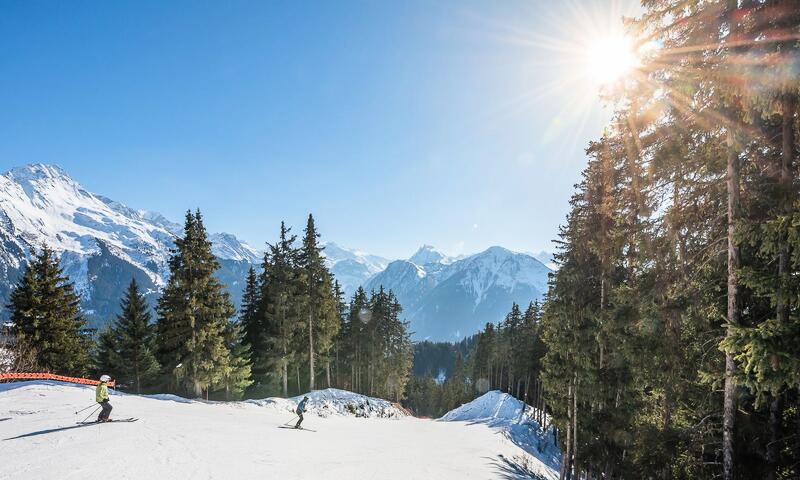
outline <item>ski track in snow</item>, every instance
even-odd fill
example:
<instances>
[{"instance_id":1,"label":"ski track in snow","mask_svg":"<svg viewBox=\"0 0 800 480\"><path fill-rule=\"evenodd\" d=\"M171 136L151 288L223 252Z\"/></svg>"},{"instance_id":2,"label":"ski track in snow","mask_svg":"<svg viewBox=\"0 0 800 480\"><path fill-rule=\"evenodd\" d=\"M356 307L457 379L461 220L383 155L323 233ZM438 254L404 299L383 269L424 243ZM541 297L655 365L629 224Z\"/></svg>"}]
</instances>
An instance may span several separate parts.
<instances>
[{"instance_id":1,"label":"ski track in snow","mask_svg":"<svg viewBox=\"0 0 800 480\"><path fill-rule=\"evenodd\" d=\"M95 388L54 382L38 381L0 384L0 418L11 418L0 423L0 479L83 479L109 476L118 479L317 479L448 479L529 478L512 467L524 463L545 478L557 478L557 471L537 458L542 455L520 443L530 431L529 426L468 420L463 414L460 421L434 421L407 417L389 410L391 403L370 398L371 418L355 418L345 406L349 402L366 402L365 397L339 390L312 391L304 426L317 432L297 432L276 427L292 419L291 409L298 399L273 399L239 402L209 402L188 400L169 395L139 396L112 392L113 418L138 417L134 423L75 425L93 409L75 416L74 412L93 403ZM501 405L492 413L501 415L510 409ZM395 418L374 418L389 414Z\"/></svg>"}]
</instances>

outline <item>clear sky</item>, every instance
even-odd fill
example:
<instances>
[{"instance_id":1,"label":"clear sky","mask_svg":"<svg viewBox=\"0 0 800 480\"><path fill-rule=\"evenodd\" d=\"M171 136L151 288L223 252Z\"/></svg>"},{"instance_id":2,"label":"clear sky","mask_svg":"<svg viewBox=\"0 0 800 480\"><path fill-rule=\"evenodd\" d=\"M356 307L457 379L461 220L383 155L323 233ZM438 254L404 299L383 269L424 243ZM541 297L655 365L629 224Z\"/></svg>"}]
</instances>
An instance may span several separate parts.
<instances>
[{"instance_id":1,"label":"clear sky","mask_svg":"<svg viewBox=\"0 0 800 480\"><path fill-rule=\"evenodd\" d=\"M279 2L267 1L7 1L0 2L0 170L32 162L59 164L87 188L136 208L158 211L177 221L187 208L201 207L211 231L228 231L257 246L274 239L282 218L300 230L309 211L315 214L324 239L393 258L410 256L424 242L452 254L473 253L495 244L522 251L548 250L568 210L568 201L585 161L583 150L589 140L599 135L607 118L589 72L582 72L574 51L592 40L588 33L616 28L622 14L630 14L635 1L484 1L444 0Z\"/></svg>"}]
</instances>

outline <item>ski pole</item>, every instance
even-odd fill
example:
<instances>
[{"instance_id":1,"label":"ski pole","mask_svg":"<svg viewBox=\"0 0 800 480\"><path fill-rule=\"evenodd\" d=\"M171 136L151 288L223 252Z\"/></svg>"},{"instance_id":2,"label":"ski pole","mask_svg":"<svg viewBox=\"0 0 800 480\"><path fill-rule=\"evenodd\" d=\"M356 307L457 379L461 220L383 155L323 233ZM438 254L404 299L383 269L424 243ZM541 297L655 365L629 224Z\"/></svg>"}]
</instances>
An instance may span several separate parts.
<instances>
[{"instance_id":1,"label":"ski pole","mask_svg":"<svg viewBox=\"0 0 800 480\"><path fill-rule=\"evenodd\" d=\"M300 417L297 415L295 415L291 420L285 423L284 424L284 425L288 425L294 421L296 419Z\"/></svg>"},{"instance_id":2,"label":"ski pole","mask_svg":"<svg viewBox=\"0 0 800 480\"><path fill-rule=\"evenodd\" d=\"M95 403L85 408L75 412L74 414L76 415L90 408L91 408L97 404Z\"/></svg>"},{"instance_id":3,"label":"ski pole","mask_svg":"<svg viewBox=\"0 0 800 480\"><path fill-rule=\"evenodd\" d=\"M94 415L95 412L101 408L99 405L95 410L90 413L85 419L83 419L81 423L83 423L87 421L90 417Z\"/></svg>"}]
</instances>

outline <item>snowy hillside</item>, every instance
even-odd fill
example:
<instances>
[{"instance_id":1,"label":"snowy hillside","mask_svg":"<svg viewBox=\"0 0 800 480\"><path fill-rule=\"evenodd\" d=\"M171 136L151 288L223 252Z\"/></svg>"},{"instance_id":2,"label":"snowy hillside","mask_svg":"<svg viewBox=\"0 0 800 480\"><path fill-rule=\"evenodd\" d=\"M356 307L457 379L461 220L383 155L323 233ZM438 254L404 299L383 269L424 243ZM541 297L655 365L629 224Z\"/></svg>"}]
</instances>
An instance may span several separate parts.
<instances>
[{"instance_id":1,"label":"snowy hillside","mask_svg":"<svg viewBox=\"0 0 800 480\"><path fill-rule=\"evenodd\" d=\"M556 471L541 462L535 452L529 453L512 437L498 434L498 428L483 423L434 421L405 417L395 419L363 418L341 415L317 416L309 413L304 424L310 431L277 428L291 420L293 415L284 408L249 402L226 403L193 401L173 396L143 397L112 392L113 418L139 417L138 422L82 425L75 424L86 415L75 415L74 411L93 404L94 388L45 382L0 383L0 442L3 452L0 477L30 480L60 478L96 478L98 474L119 479L163 478L260 479L452 479L533 478L524 474L523 467L549 478L556 478Z\"/></svg>"},{"instance_id":2,"label":"snowy hillside","mask_svg":"<svg viewBox=\"0 0 800 480\"><path fill-rule=\"evenodd\" d=\"M555 431L550 427L546 432L542 432L539 424L534 420L532 408L519 400L508 394L497 391L490 391L482 396L447 413L439 420L445 422L466 422L471 425L482 424L491 427L535 457L538 462L531 462L528 470L538 474L545 478L557 478L560 465L560 451L555 438Z\"/></svg>"},{"instance_id":3,"label":"snowy hillside","mask_svg":"<svg viewBox=\"0 0 800 480\"><path fill-rule=\"evenodd\" d=\"M400 418L408 415L406 411L397 405L385 400L358 394L343 390L330 388L323 390L317 390L307 394L309 398L306 408L309 413L322 417L328 417L333 415L344 416L350 416L362 418ZM261 400L247 400L246 402L280 411L293 413L302 399L303 395L286 399L282 398L269 398Z\"/></svg>"},{"instance_id":4,"label":"snowy hillside","mask_svg":"<svg viewBox=\"0 0 800 480\"><path fill-rule=\"evenodd\" d=\"M552 271L539 261L527 254L513 252L501 247L492 247L480 253L459 259L448 258L430 246L424 246L408 260L400 260L390 263L386 270L372 277L365 285L366 290L377 289L382 285L394 291L404 309L404 318L410 322L415 339L446 340L457 340L481 330L487 322L495 323L501 320L510 309L513 301L525 306L530 302L541 298L547 290L548 274Z\"/></svg>"}]
</instances>

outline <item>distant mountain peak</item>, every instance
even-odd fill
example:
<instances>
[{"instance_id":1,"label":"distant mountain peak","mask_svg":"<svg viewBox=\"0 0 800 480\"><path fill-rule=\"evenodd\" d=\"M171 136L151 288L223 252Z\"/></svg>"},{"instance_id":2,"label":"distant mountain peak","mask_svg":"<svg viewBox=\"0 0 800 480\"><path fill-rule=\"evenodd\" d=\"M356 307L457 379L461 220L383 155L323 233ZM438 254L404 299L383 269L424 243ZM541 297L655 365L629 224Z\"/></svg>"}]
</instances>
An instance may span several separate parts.
<instances>
[{"instance_id":1,"label":"distant mountain peak","mask_svg":"<svg viewBox=\"0 0 800 480\"><path fill-rule=\"evenodd\" d=\"M490 246L480 254L489 254L499 256L504 256L515 255L516 253L506 248L499 246Z\"/></svg>"},{"instance_id":2,"label":"distant mountain peak","mask_svg":"<svg viewBox=\"0 0 800 480\"><path fill-rule=\"evenodd\" d=\"M417 250L417 252L409 258L409 261L419 266L424 266L429 264L442 263L446 261L448 257L431 245L425 244Z\"/></svg>"},{"instance_id":3,"label":"distant mountain peak","mask_svg":"<svg viewBox=\"0 0 800 480\"><path fill-rule=\"evenodd\" d=\"M382 257L365 253L357 249L350 249L333 242L325 242L323 252L328 268L330 269L348 297L360 286L364 284L369 278L384 270L391 261Z\"/></svg>"},{"instance_id":4,"label":"distant mountain peak","mask_svg":"<svg viewBox=\"0 0 800 480\"><path fill-rule=\"evenodd\" d=\"M60 166L50 164L38 163L32 163L23 166L12 168L5 173L6 177L11 178L17 181L31 180L47 178L60 178L75 182Z\"/></svg>"}]
</instances>

